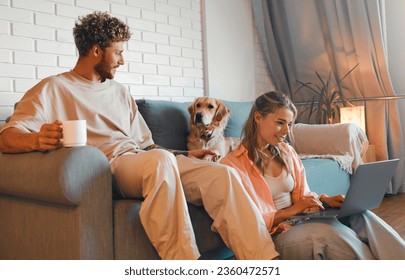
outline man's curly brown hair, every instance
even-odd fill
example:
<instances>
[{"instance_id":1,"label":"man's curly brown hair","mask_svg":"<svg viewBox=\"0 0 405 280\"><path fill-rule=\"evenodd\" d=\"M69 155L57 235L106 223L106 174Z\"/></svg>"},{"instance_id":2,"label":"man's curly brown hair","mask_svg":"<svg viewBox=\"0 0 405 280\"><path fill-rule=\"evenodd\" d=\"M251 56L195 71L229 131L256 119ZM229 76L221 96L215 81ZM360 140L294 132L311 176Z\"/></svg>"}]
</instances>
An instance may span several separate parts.
<instances>
[{"instance_id":1,"label":"man's curly brown hair","mask_svg":"<svg viewBox=\"0 0 405 280\"><path fill-rule=\"evenodd\" d=\"M76 46L80 56L86 56L91 48L95 45L99 45L104 50L112 44L116 42L127 41L130 39L131 35L129 28L126 24L117 18L111 16L106 12L97 12L97 11L83 17L79 17L79 21L76 22L73 31Z\"/></svg>"}]
</instances>

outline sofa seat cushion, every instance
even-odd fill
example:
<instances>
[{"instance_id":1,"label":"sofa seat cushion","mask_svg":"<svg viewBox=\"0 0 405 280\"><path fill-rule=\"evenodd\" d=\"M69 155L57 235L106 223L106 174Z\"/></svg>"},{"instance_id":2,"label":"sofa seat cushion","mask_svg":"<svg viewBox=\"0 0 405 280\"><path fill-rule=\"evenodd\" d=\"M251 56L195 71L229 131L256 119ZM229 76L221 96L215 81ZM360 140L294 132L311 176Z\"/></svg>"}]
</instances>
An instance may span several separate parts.
<instances>
[{"instance_id":1,"label":"sofa seat cushion","mask_svg":"<svg viewBox=\"0 0 405 280\"><path fill-rule=\"evenodd\" d=\"M122 199L118 200L114 200L114 251L115 259L158 259L159 257L156 251L148 239L145 231L141 224L139 216L139 212L142 200L130 199ZM189 205L189 212L196 238L197 245L201 254L201 259L226 259L233 256L233 252L227 248L218 234L210 230L212 221L206 212L203 207Z\"/></svg>"},{"instance_id":2,"label":"sofa seat cushion","mask_svg":"<svg viewBox=\"0 0 405 280\"><path fill-rule=\"evenodd\" d=\"M159 259L159 256L149 240L140 222L139 212L142 200L129 199L113 200L113 219L114 249L114 259L141 259L145 260L154 259Z\"/></svg>"},{"instance_id":3,"label":"sofa seat cushion","mask_svg":"<svg viewBox=\"0 0 405 280\"><path fill-rule=\"evenodd\" d=\"M201 255L201 259L226 259L233 256L233 252L229 249L226 246L218 233L211 231L211 226L213 221L202 206L195 206L191 204L188 204L188 208L192 223L196 238L197 245L200 251Z\"/></svg>"}]
</instances>

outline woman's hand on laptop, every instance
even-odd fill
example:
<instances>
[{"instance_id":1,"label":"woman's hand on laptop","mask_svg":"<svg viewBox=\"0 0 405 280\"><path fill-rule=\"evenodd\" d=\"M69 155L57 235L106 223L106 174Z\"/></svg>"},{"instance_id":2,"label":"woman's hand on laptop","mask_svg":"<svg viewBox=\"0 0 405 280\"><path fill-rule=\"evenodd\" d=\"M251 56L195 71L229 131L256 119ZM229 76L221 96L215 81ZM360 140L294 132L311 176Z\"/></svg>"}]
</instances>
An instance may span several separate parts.
<instances>
[{"instance_id":1,"label":"woman's hand on laptop","mask_svg":"<svg viewBox=\"0 0 405 280\"><path fill-rule=\"evenodd\" d=\"M344 195L340 195L330 196L330 197L324 194L323 194L318 197L318 198L321 202L326 204L331 207L341 207L342 204L345 198Z\"/></svg>"},{"instance_id":2,"label":"woman's hand on laptop","mask_svg":"<svg viewBox=\"0 0 405 280\"><path fill-rule=\"evenodd\" d=\"M317 211L324 209L322 203L314 193L310 193L300 197L302 198L292 205L293 208L297 208L294 214L305 213Z\"/></svg>"}]
</instances>

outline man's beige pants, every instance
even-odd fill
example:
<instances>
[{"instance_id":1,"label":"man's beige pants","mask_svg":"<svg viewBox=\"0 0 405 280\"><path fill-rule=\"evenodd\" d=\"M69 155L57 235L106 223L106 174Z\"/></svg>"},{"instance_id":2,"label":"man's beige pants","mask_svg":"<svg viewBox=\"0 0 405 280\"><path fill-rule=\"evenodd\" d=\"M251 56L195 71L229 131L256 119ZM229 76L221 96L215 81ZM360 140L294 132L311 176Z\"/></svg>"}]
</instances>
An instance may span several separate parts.
<instances>
[{"instance_id":1,"label":"man's beige pants","mask_svg":"<svg viewBox=\"0 0 405 280\"><path fill-rule=\"evenodd\" d=\"M207 212L213 220L212 230L218 232L226 245L234 252L237 259L271 259L277 256L271 237L260 213L246 192L236 171L230 167L216 163L186 157L181 155L176 157L168 151L156 149L145 152L125 154L113 160L111 164L112 171L122 194L126 197L136 198L143 197L144 201L140 210L140 219L149 238L162 259L196 259L200 256L196 243L194 234L187 207L186 200L197 205L203 205Z\"/></svg>"}]
</instances>

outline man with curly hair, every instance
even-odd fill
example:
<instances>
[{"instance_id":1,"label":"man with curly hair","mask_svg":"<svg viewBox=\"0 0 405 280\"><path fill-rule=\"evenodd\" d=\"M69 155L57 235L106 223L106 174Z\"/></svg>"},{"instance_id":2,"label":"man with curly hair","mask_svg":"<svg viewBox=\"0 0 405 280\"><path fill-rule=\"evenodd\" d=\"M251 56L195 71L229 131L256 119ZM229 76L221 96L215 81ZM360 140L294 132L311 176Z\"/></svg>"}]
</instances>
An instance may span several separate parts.
<instances>
[{"instance_id":1,"label":"man with curly hair","mask_svg":"<svg viewBox=\"0 0 405 280\"><path fill-rule=\"evenodd\" d=\"M46 78L29 90L23 97L10 120L0 131L0 153L20 153L34 151L47 151L61 148L63 133L60 120L83 119L87 121L88 144L101 150L108 158L120 192L125 197L144 197L140 212L141 222L151 242L162 259L196 259L200 256L196 242L186 203L185 194L190 201L196 203L203 201L205 208L214 221L212 228L218 232L239 259L266 259L278 256L263 219L244 189L236 172L231 167L197 159L214 152L205 150L196 150L180 153L157 148L153 142L151 133L144 120L137 110L137 105L126 88L113 80L117 68L124 64L123 53L124 45L131 37L128 26L118 19L102 12L95 12L78 19L73 32L79 55L77 63L71 71Z\"/></svg>"}]
</instances>

